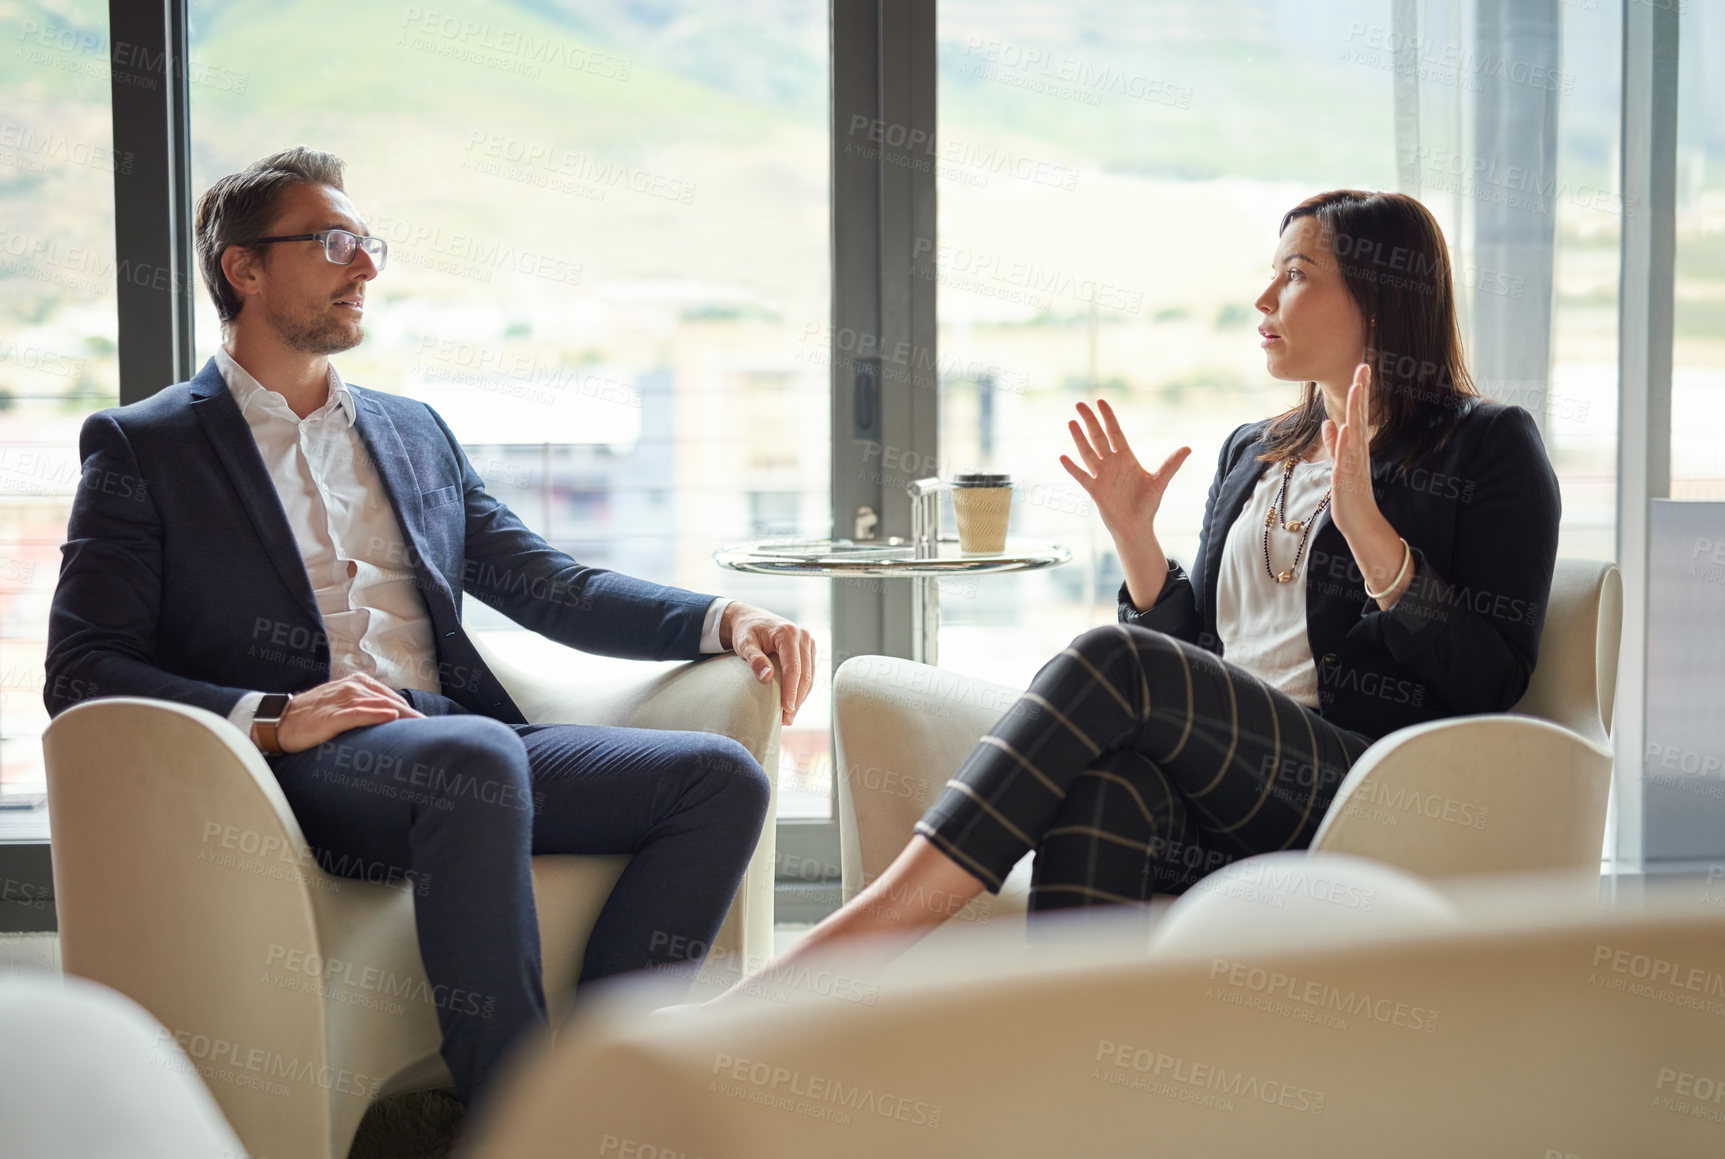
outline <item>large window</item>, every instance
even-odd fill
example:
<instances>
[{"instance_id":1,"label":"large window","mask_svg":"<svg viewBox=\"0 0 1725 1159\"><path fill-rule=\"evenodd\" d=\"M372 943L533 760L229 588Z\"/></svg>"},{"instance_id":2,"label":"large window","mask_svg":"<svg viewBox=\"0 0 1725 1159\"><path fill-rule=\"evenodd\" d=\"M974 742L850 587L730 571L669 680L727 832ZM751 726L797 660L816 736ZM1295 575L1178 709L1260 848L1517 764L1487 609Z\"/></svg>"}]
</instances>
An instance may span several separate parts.
<instances>
[{"instance_id":1,"label":"large window","mask_svg":"<svg viewBox=\"0 0 1725 1159\"><path fill-rule=\"evenodd\" d=\"M1465 342L1482 393L1534 412L1564 487L1563 552L1612 558L1619 197L1615 196L1620 14L1606 6L1560 6L1550 25L1482 25L1471 0L1422 1L1404 28L1383 0L1314 4L1283 0L992 3L942 0L939 25L939 241L939 329L943 367L942 467L1010 471L1020 482L1013 530L1073 546L1074 564L1049 572L986 579L942 603L942 665L1020 684L1082 628L1113 618L1121 568L1088 499L1059 466L1076 400L1108 397L1142 458L1155 464L1181 443L1195 448L1167 495L1158 530L1171 556L1192 558L1217 449L1234 426L1285 410L1298 390L1265 374L1253 302L1266 283L1281 214L1310 194L1339 187L1401 189L1420 197L1442 223L1455 261Z\"/></svg>"},{"instance_id":2,"label":"large window","mask_svg":"<svg viewBox=\"0 0 1725 1159\"><path fill-rule=\"evenodd\" d=\"M1672 498L1725 501L1725 385L1725 115L1725 13L1716 5L1691 3L1682 8L1681 25L1677 143L1672 410Z\"/></svg>"},{"instance_id":3,"label":"large window","mask_svg":"<svg viewBox=\"0 0 1725 1159\"><path fill-rule=\"evenodd\" d=\"M79 479L78 430L87 412L118 403L113 206L114 170L129 168L132 158L113 152L106 3L96 0L10 6L0 41L0 797L35 795L45 790L39 735L47 720L43 699L46 624L71 500Z\"/></svg>"},{"instance_id":4,"label":"large window","mask_svg":"<svg viewBox=\"0 0 1725 1159\"><path fill-rule=\"evenodd\" d=\"M762 535L827 533L828 411L825 361L807 353L829 316L826 9L786 0L737 8L677 0L645 6L457 2L426 6L192 2L191 54L244 83L192 86L191 123L194 190L264 154L302 141L345 158L348 190L372 231L390 242L390 264L371 290L367 342L333 361L349 381L426 400L446 418L491 490L554 544L590 564L768 606L828 638L827 585L739 576L711 563L715 547ZM782 743L780 816L827 816L830 810L827 700L813 695ZM466 621L530 663L546 654L542 642L471 599ZM213 309L201 295L196 338L200 361L220 339ZM581 672L601 680L610 663L596 658Z\"/></svg>"},{"instance_id":5,"label":"large window","mask_svg":"<svg viewBox=\"0 0 1725 1159\"><path fill-rule=\"evenodd\" d=\"M831 358L849 366L867 326L898 334L939 377L939 448L923 406L883 410L942 471L1007 470L1019 480L1013 533L1071 545L1070 567L942 586L942 665L1020 686L1077 632L1112 618L1120 564L1086 497L1058 466L1074 401L1110 397L1146 459L1192 444L1161 521L1170 554L1191 558L1216 447L1233 426L1282 410L1296 390L1267 376L1252 331L1280 214L1311 192L1345 185L1417 194L1442 223L1455 260L1466 352L1483 392L1534 413L1562 483L1564 554L1612 559L1618 527L1618 346L1622 250L1673 207L1639 203L1620 188L1624 24L1674 5L1633 0L1120 0L947 0L910 10L934 20L935 131L926 134L926 26L844 3L848 31L834 40L827 4L493 0L379 7L314 0L191 0L189 69L192 191L266 153L302 141L346 157L348 190L393 254L371 297L369 340L336 361L350 381L423 399L444 413L493 490L554 543L588 562L781 610L831 640L829 585L720 572L710 552L739 539L850 533L856 506L832 516L833 446L842 487L855 423L833 423ZM133 68L138 90L113 93L108 8L95 0L26 0L11 6L0 47L0 797L39 793L45 623L78 470L76 431L88 412L118 402L113 180L137 159L113 149L111 102L148 99L163 81ZM1681 3L1671 444L1674 498L1725 500L1717 416L1725 405L1725 79L1725 21L1714 4ZM925 135L939 209L882 154L880 174L844 184L835 236L829 123L833 52L841 79L876 76L869 98ZM822 682L784 742L780 815L830 817L829 688ZM475 601L468 621L529 664L555 655ZM896 588L842 631L898 646ZM931 256L939 349L926 349L927 297L903 292L902 271ZM212 309L197 298L199 362L219 340ZM830 257L837 236L842 309L865 320L836 328ZM1638 336L1658 300L1622 303ZM605 680L610 661L582 659L570 676ZM1660 138L1634 119L1647 94L1628 101L1635 144ZM1621 494L1639 496L1640 466L1630 462Z\"/></svg>"}]
</instances>

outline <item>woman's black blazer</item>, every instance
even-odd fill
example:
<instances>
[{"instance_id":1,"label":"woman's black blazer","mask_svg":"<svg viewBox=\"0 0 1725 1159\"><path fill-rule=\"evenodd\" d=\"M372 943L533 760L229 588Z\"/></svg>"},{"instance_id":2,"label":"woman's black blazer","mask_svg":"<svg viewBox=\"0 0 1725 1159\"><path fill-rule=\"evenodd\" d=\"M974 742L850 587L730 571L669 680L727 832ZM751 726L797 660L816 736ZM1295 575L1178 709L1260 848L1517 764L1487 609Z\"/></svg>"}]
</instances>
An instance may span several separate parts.
<instances>
[{"instance_id":1,"label":"woman's black blazer","mask_svg":"<svg viewBox=\"0 0 1725 1159\"><path fill-rule=\"evenodd\" d=\"M1372 457L1373 488L1379 509L1412 548L1414 579L1389 611L1366 597L1362 577L1346 541L1325 512L1312 531L1306 577L1307 632L1318 675L1319 712L1333 724L1377 738L1404 726L1457 715L1506 711L1523 696L1533 670L1555 563L1561 505L1557 482L1534 421L1522 407L1471 399L1439 420L1457 424L1445 444L1409 469L1398 464L1403 450L1434 431L1428 426ZM1168 579L1154 604L1140 613L1120 587L1119 620L1154 629L1223 654L1217 631L1217 579L1226 535L1268 465L1257 461L1271 419L1238 427L1224 444L1206 504L1198 557L1189 572L1170 559Z\"/></svg>"}]
</instances>

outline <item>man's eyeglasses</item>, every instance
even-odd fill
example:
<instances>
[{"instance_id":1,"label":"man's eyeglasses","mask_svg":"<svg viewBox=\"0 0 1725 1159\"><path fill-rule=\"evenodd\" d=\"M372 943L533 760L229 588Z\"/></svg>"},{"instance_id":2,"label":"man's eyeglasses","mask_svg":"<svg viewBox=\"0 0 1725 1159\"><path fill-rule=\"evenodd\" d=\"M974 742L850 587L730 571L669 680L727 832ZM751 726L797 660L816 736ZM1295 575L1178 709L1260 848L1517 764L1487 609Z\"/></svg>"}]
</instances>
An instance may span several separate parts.
<instances>
[{"instance_id":1,"label":"man's eyeglasses","mask_svg":"<svg viewBox=\"0 0 1725 1159\"><path fill-rule=\"evenodd\" d=\"M315 241L322 243L326 258L329 262L340 265L350 265L362 247L371 258L376 268L381 271L386 264L388 248L384 238L373 236L359 236L347 230L332 229L321 232L287 236L264 237L236 244L255 245L278 242Z\"/></svg>"}]
</instances>

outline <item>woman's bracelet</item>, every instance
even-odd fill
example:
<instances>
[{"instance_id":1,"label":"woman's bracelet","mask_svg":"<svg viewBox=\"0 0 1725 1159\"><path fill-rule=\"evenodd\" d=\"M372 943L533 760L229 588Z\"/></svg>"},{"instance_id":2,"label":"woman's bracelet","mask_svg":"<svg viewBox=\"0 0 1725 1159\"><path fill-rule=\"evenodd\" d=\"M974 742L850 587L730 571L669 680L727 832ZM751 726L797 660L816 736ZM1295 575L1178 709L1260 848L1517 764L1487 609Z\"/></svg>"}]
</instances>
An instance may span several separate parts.
<instances>
[{"instance_id":1,"label":"woman's bracelet","mask_svg":"<svg viewBox=\"0 0 1725 1159\"><path fill-rule=\"evenodd\" d=\"M1375 600L1380 599L1396 589L1400 585L1408 570L1411 563L1411 547L1403 536L1401 540L1404 547L1404 557L1401 567L1393 581L1383 590L1379 592L1372 592L1369 586L1365 586L1365 594L1370 598Z\"/></svg>"}]
</instances>

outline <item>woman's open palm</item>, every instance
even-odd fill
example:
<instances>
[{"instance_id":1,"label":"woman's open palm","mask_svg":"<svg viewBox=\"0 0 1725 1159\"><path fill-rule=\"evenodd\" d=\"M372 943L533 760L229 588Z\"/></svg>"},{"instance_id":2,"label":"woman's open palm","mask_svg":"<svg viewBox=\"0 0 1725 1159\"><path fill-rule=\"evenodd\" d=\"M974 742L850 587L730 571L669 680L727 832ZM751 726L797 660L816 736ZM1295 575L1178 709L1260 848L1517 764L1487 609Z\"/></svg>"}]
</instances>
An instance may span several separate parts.
<instances>
[{"instance_id":1,"label":"woman's open palm","mask_svg":"<svg viewBox=\"0 0 1725 1159\"><path fill-rule=\"evenodd\" d=\"M1155 472L1145 471L1132 451L1108 402L1099 399L1100 420L1084 402L1076 404L1084 425L1075 420L1068 425L1084 467L1062 454L1060 463L1092 498L1106 527L1115 538L1137 531L1153 531L1153 521L1169 482L1190 453L1191 447L1183 446L1174 451Z\"/></svg>"}]
</instances>

